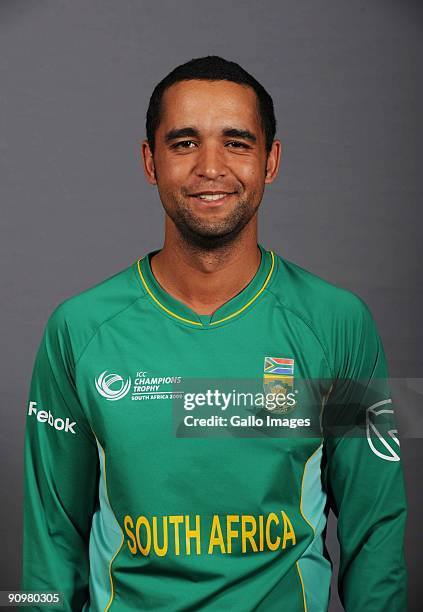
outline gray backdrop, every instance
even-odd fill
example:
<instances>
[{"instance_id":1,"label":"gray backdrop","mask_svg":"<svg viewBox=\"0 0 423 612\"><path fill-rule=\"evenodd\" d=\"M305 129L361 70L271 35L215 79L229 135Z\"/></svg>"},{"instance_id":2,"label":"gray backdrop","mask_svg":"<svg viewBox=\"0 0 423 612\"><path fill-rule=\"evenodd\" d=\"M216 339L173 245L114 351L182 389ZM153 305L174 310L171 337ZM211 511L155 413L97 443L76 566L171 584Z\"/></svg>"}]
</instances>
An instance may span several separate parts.
<instances>
[{"instance_id":1,"label":"gray backdrop","mask_svg":"<svg viewBox=\"0 0 423 612\"><path fill-rule=\"evenodd\" d=\"M137 148L144 135L145 111L154 85L177 64L202 55L217 54L239 62L262 82L274 98L279 135L285 147L278 182L267 187L262 205L258 237L265 246L321 276L358 293L371 308L383 339L392 376L421 377L422 365L420 313L422 309L421 241L422 159L422 83L421 78L423 2L406 0L365 0L193 1L90 0L46 1L0 0L0 87L1 317L1 487L0 522L2 549L0 589L17 589L20 569L23 434L28 387L34 356L47 318L58 303L122 269L145 252L162 245L163 211L155 188L145 182ZM410 610L417 610L422 560L421 509L422 440L404 438L402 447L410 509L406 548L410 574ZM329 549L337 561L335 522L330 520ZM342 609L334 592L331 611Z\"/></svg>"}]
</instances>

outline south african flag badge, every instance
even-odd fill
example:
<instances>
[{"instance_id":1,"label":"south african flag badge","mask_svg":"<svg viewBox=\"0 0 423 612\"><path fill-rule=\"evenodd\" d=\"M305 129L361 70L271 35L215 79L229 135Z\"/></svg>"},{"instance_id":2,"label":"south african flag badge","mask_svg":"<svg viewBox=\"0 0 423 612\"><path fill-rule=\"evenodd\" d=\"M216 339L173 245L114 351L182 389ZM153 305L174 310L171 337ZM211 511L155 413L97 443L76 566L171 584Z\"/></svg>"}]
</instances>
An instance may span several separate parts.
<instances>
[{"instance_id":1,"label":"south african flag badge","mask_svg":"<svg viewBox=\"0 0 423 612\"><path fill-rule=\"evenodd\" d=\"M264 361L263 384L264 394L284 394L285 396L289 393L293 391L294 379L294 359L285 357L265 357ZM286 408L284 410L280 409L273 410L275 412L289 412Z\"/></svg>"}]
</instances>

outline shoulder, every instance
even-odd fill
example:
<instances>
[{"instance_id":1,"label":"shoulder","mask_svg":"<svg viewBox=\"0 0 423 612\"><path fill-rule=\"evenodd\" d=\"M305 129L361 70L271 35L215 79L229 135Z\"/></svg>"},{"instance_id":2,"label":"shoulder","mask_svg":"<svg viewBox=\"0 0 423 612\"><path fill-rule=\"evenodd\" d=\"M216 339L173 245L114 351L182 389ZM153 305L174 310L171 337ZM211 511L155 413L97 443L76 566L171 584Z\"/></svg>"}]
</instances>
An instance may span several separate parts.
<instances>
[{"instance_id":1,"label":"shoulder","mask_svg":"<svg viewBox=\"0 0 423 612\"><path fill-rule=\"evenodd\" d=\"M302 267L290 261L283 258L275 253L278 263L278 270L276 282L272 284L271 290L283 306L296 312L310 322L343 320L345 322L359 322L370 314L369 308L362 298L353 291L337 285Z\"/></svg>"},{"instance_id":2,"label":"shoulder","mask_svg":"<svg viewBox=\"0 0 423 612\"><path fill-rule=\"evenodd\" d=\"M325 353L333 373L339 372L342 365L357 357L361 351L377 351L380 345L380 340L373 316L368 306L362 298L353 291L339 286L277 255L278 267L277 277L269 289L281 307L304 322L318 339Z\"/></svg>"},{"instance_id":3,"label":"shoulder","mask_svg":"<svg viewBox=\"0 0 423 612\"><path fill-rule=\"evenodd\" d=\"M44 334L70 346L75 362L88 343L102 325L122 313L129 308L138 300L143 298L144 294L136 276L136 261L125 268L83 291L68 298L58 304L50 314L45 327Z\"/></svg>"}]
</instances>

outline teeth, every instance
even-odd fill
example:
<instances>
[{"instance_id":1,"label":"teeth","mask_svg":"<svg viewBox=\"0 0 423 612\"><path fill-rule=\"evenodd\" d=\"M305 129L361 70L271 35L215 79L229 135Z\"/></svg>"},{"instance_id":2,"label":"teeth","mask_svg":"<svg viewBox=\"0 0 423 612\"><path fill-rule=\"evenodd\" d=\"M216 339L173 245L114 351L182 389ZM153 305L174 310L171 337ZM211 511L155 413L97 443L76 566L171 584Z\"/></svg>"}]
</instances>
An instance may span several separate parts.
<instances>
[{"instance_id":1,"label":"teeth","mask_svg":"<svg viewBox=\"0 0 423 612\"><path fill-rule=\"evenodd\" d=\"M204 200L211 201L217 200L227 195L226 193L221 193L219 194L202 194L198 196L200 198Z\"/></svg>"}]
</instances>

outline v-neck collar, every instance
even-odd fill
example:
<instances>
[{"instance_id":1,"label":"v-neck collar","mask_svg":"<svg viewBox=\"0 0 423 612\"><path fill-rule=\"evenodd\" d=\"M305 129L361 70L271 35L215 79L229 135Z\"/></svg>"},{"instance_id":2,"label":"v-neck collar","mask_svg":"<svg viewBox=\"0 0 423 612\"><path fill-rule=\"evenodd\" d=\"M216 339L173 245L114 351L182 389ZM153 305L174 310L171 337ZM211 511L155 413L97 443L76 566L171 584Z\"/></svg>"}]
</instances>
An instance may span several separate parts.
<instances>
[{"instance_id":1,"label":"v-neck collar","mask_svg":"<svg viewBox=\"0 0 423 612\"><path fill-rule=\"evenodd\" d=\"M197 328L213 328L235 319L255 302L263 292L275 272L275 268L277 264L277 259L272 251L267 251L262 245L258 244L261 254L261 260L258 268L253 278L239 293L216 309L212 315L200 315L193 311L190 307L167 292L157 281L152 271L151 264L151 259L160 249L149 252L137 261L137 273L143 288L155 305L165 314L184 324Z\"/></svg>"}]
</instances>

